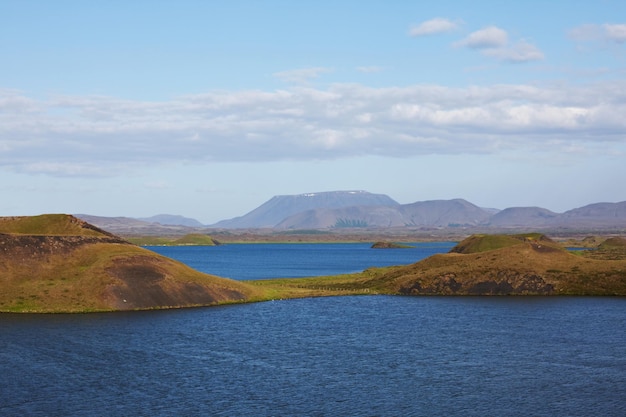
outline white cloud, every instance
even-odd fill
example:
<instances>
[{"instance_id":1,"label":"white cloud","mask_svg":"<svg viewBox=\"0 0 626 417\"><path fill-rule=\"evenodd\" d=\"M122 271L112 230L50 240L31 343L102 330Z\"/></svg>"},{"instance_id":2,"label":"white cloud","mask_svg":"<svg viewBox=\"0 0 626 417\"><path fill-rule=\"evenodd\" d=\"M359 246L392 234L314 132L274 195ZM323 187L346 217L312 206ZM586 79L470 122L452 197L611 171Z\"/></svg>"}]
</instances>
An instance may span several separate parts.
<instances>
[{"instance_id":1,"label":"white cloud","mask_svg":"<svg viewBox=\"0 0 626 417\"><path fill-rule=\"evenodd\" d=\"M457 46L479 49L488 48L497 48L506 46L508 42L508 36L507 32L500 28L494 26L490 26L471 33L466 37L454 44Z\"/></svg>"},{"instance_id":2,"label":"white cloud","mask_svg":"<svg viewBox=\"0 0 626 417\"><path fill-rule=\"evenodd\" d=\"M436 18L423 22L416 26L411 27L409 31L409 35L415 37L443 33L455 30L459 27L459 24L452 21L448 19L442 18Z\"/></svg>"},{"instance_id":3,"label":"white cloud","mask_svg":"<svg viewBox=\"0 0 626 417\"><path fill-rule=\"evenodd\" d=\"M614 42L620 44L626 42L626 24L610 24L606 23L604 24L587 24L581 25L572 29L568 32L568 36L573 40L582 42L599 41L603 41Z\"/></svg>"},{"instance_id":4,"label":"white cloud","mask_svg":"<svg viewBox=\"0 0 626 417\"><path fill-rule=\"evenodd\" d=\"M626 82L615 81L587 86L560 85L556 86L500 85L481 87L454 88L434 85L386 88L370 88L359 85L337 84L325 90L299 87L271 92L259 91L218 92L180 97L172 101L154 102L133 101L106 97L83 97L61 96L40 100L13 94L12 103L5 106L0 114L0 167L6 170L57 176L118 176L142 167L194 163L295 160L319 160L370 155L396 157L429 154L487 153L533 149L558 154L578 146L598 145L607 153L623 152L626 146ZM24 112L23 102L39 111Z\"/></svg>"},{"instance_id":5,"label":"white cloud","mask_svg":"<svg viewBox=\"0 0 626 417\"><path fill-rule=\"evenodd\" d=\"M622 43L626 42L626 24L603 24L603 28L607 38L608 39L618 43Z\"/></svg>"},{"instance_id":6,"label":"white cloud","mask_svg":"<svg viewBox=\"0 0 626 417\"><path fill-rule=\"evenodd\" d=\"M490 26L471 33L463 39L455 43L454 46L459 47L465 47L478 50L484 55L492 57L502 61L514 63L519 63L531 61L542 60L544 55L539 48L524 40L520 40L514 43L510 43L508 33L504 30L495 26Z\"/></svg>"},{"instance_id":7,"label":"white cloud","mask_svg":"<svg viewBox=\"0 0 626 417\"><path fill-rule=\"evenodd\" d=\"M307 84L313 79L319 78L323 74L332 72L333 70L329 68L321 67L315 67L311 68L306 68L291 70L283 71L272 74L284 82L291 84Z\"/></svg>"},{"instance_id":8,"label":"white cloud","mask_svg":"<svg viewBox=\"0 0 626 417\"><path fill-rule=\"evenodd\" d=\"M489 48L483 51L484 54L495 57L501 60L514 63L541 60L544 58L544 54L535 46L523 40L521 40L515 44L502 48Z\"/></svg>"}]
</instances>

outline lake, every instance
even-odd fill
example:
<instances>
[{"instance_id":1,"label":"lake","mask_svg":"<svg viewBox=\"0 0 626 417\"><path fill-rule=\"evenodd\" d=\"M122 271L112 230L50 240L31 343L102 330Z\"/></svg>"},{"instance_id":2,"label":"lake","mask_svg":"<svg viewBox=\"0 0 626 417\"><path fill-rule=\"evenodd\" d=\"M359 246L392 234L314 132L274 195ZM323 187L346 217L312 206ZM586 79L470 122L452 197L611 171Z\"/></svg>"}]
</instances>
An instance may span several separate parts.
<instances>
[{"instance_id":1,"label":"lake","mask_svg":"<svg viewBox=\"0 0 626 417\"><path fill-rule=\"evenodd\" d=\"M69 315L0 314L0 415L6 416L410 416L626 416L626 302L625 298L577 297L439 297L351 296L305 299L180 310ZM260 245L268 264L279 265L272 252L275 245ZM320 266L335 255L324 253L323 246L334 252L336 247L320 245ZM198 262L207 263L205 253ZM268 275L257 268L257 276ZM345 268L359 268L348 262Z\"/></svg>"},{"instance_id":2,"label":"lake","mask_svg":"<svg viewBox=\"0 0 626 417\"><path fill-rule=\"evenodd\" d=\"M371 249L372 243L336 243L260 244L233 244L218 246L147 246L147 248L163 255L180 261L202 272L239 280L247 280L277 278L292 278L327 275L332 275L362 271L370 267L379 267L414 263L434 254L447 252L456 244L452 242L417 242L406 244L414 247L406 249Z\"/></svg>"}]
</instances>

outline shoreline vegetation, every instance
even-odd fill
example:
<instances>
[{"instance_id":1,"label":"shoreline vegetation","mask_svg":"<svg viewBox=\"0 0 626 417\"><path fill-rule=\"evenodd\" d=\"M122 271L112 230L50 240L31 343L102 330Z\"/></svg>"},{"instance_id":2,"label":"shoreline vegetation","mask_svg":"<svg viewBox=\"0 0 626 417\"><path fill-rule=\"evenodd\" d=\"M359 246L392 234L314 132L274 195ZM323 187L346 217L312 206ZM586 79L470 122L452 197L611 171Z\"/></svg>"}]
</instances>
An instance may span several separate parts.
<instances>
[{"instance_id":1,"label":"shoreline vegetation","mask_svg":"<svg viewBox=\"0 0 626 417\"><path fill-rule=\"evenodd\" d=\"M0 281L3 291L0 295L0 312L41 313L73 313L181 308L259 302L281 299L352 295L495 295L539 295L626 296L626 239L619 236L600 237L596 236L557 241L539 233L513 234L474 234L460 241L449 253L435 255L414 264L371 269L351 274L304 278L249 281L237 281L201 273L181 263L152 252L137 244L214 245L221 243L207 235L192 235L130 242L69 215L44 215L40 216L0 218ZM373 247L392 248L408 246L394 241L379 240ZM594 250L570 251L566 247L595 248Z\"/></svg>"}]
</instances>

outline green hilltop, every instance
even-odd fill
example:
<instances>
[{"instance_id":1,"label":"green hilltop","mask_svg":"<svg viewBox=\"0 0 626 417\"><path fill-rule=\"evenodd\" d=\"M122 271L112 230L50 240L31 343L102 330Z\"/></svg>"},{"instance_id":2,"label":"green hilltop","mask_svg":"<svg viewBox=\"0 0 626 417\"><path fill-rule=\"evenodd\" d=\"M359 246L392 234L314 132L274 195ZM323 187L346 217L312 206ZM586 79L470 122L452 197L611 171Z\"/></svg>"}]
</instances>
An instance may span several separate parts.
<instances>
[{"instance_id":1,"label":"green hilltop","mask_svg":"<svg viewBox=\"0 0 626 417\"><path fill-rule=\"evenodd\" d=\"M522 242L542 241L554 243L544 235L539 233L530 233L526 234L506 235L485 235L487 234L474 235L467 238L454 247L451 251L453 253L462 253L466 254L483 252L518 245Z\"/></svg>"},{"instance_id":2,"label":"green hilltop","mask_svg":"<svg viewBox=\"0 0 626 417\"><path fill-rule=\"evenodd\" d=\"M100 229L73 216L64 214L45 214L47 215L31 216L0 217L0 233L60 236L112 236L111 234Z\"/></svg>"}]
</instances>

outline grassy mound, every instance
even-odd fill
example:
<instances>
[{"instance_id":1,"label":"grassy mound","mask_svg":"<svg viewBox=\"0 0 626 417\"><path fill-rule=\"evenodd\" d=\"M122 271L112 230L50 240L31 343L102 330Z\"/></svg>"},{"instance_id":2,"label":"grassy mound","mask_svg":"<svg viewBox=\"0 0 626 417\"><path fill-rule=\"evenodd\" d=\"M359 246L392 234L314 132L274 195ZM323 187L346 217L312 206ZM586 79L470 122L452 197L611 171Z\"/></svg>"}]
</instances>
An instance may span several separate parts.
<instances>
[{"instance_id":1,"label":"grassy mound","mask_svg":"<svg viewBox=\"0 0 626 417\"><path fill-rule=\"evenodd\" d=\"M539 242L553 246L557 244L542 233L530 233L528 234L504 235L473 235L465 239L455 246L450 252L455 253L468 254L477 253L499 249L507 247L519 245L525 242Z\"/></svg>"},{"instance_id":2,"label":"grassy mound","mask_svg":"<svg viewBox=\"0 0 626 417\"><path fill-rule=\"evenodd\" d=\"M619 249L617 250L626 249L626 240L625 238L617 237L613 237L607 239L602 243L599 245L598 249L608 250Z\"/></svg>"},{"instance_id":3,"label":"grassy mound","mask_svg":"<svg viewBox=\"0 0 626 417\"><path fill-rule=\"evenodd\" d=\"M194 270L183 264L134 245L98 229L82 221L66 215L46 215L33 218L0 218L0 289L0 311L23 312L72 312L172 308L247 301L259 298L259 290L244 283L205 274Z\"/></svg>"},{"instance_id":4,"label":"grassy mound","mask_svg":"<svg viewBox=\"0 0 626 417\"><path fill-rule=\"evenodd\" d=\"M588 258L607 260L617 260L626 259L626 239L619 237L613 237L607 239L598 245L596 249L582 252L582 255Z\"/></svg>"}]
</instances>

